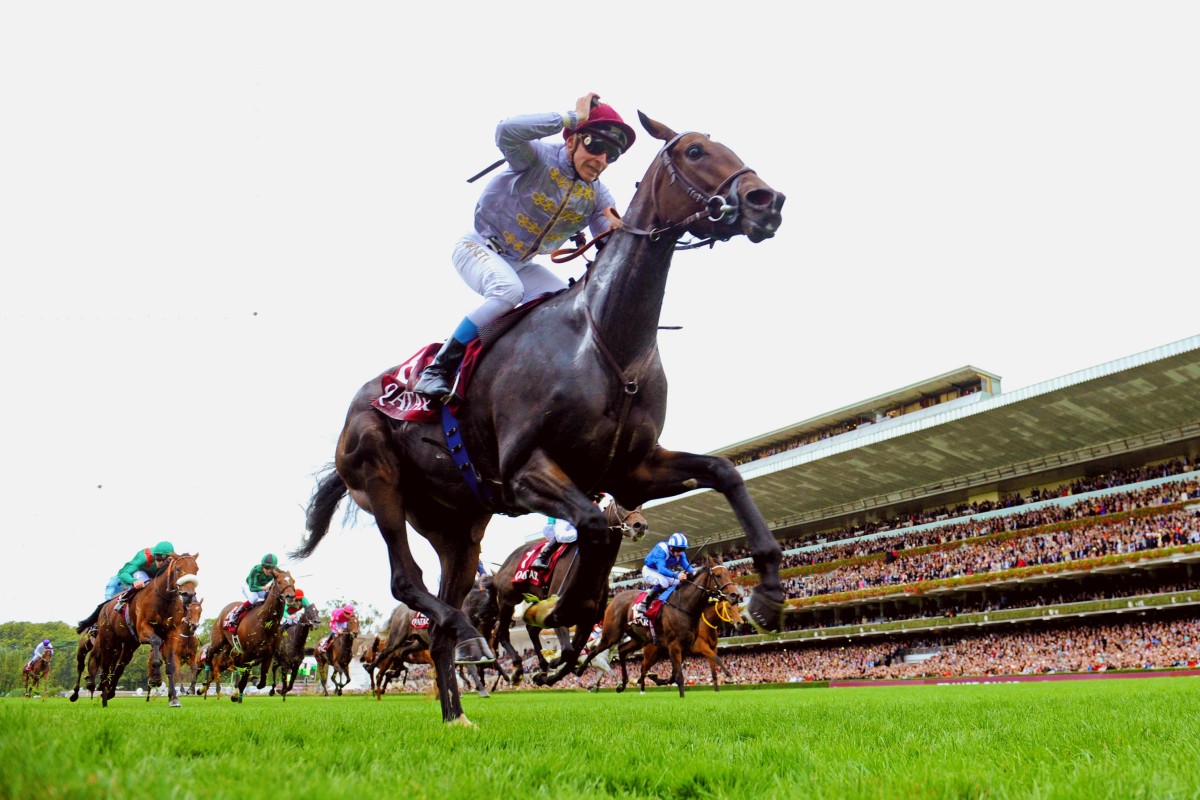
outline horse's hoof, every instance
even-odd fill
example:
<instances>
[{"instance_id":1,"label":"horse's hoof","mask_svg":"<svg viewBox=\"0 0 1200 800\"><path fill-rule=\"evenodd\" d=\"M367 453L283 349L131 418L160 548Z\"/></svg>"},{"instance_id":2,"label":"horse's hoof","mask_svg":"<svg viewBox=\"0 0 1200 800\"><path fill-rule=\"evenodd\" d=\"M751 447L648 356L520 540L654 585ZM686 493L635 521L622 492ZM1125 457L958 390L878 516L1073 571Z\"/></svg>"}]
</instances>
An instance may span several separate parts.
<instances>
[{"instance_id":1,"label":"horse's hoof","mask_svg":"<svg viewBox=\"0 0 1200 800\"><path fill-rule=\"evenodd\" d=\"M778 633L783 627L783 615L785 603L781 601L777 601L765 596L762 592L756 590L752 596L747 611L747 615L752 625L759 633L766 634Z\"/></svg>"},{"instance_id":2,"label":"horse's hoof","mask_svg":"<svg viewBox=\"0 0 1200 800\"><path fill-rule=\"evenodd\" d=\"M547 682L547 676L543 673L536 673L532 679L534 684L538 686L545 686Z\"/></svg>"},{"instance_id":3,"label":"horse's hoof","mask_svg":"<svg viewBox=\"0 0 1200 800\"><path fill-rule=\"evenodd\" d=\"M78 692L73 692L69 697L70 702L75 703L78 699Z\"/></svg>"},{"instance_id":4,"label":"horse's hoof","mask_svg":"<svg viewBox=\"0 0 1200 800\"><path fill-rule=\"evenodd\" d=\"M447 722L447 725L458 727L471 728L477 728L476 724L472 722L463 714L454 719Z\"/></svg>"},{"instance_id":5,"label":"horse's hoof","mask_svg":"<svg viewBox=\"0 0 1200 800\"><path fill-rule=\"evenodd\" d=\"M176 708L181 707L181 704L178 698L173 698L169 703L169 707Z\"/></svg>"},{"instance_id":6,"label":"horse's hoof","mask_svg":"<svg viewBox=\"0 0 1200 800\"><path fill-rule=\"evenodd\" d=\"M482 689L477 693L479 698L490 698L490 692L486 689Z\"/></svg>"},{"instance_id":7,"label":"horse's hoof","mask_svg":"<svg viewBox=\"0 0 1200 800\"><path fill-rule=\"evenodd\" d=\"M483 637L475 637L461 642L456 645L454 653L454 663L460 665L493 663L496 657Z\"/></svg>"}]
</instances>

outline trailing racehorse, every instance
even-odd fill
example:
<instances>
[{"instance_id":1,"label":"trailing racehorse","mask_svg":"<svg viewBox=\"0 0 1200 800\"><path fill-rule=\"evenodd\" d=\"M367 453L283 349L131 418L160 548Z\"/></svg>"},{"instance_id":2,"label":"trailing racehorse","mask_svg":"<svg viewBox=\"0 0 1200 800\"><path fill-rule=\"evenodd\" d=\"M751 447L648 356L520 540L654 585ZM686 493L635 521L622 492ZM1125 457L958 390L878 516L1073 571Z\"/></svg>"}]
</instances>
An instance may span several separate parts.
<instances>
[{"instance_id":1,"label":"trailing racehorse","mask_svg":"<svg viewBox=\"0 0 1200 800\"><path fill-rule=\"evenodd\" d=\"M318 648L314 653L318 669L319 682L325 696L328 697L327 678L331 678L335 687L335 694L341 697L343 688L350 683L349 667L353 656L353 644L360 629L357 617L352 617L346 630L333 635L325 649Z\"/></svg>"},{"instance_id":2,"label":"trailing racehorse","mask_svg":"<svg viewBox=\"0 0 1200 800\"><path fill-rule=\"evenodd\" d=\"M239 678L231 696L232 702L241 702L245 687L250 677L250 667L258 663L261 669L258 690L264 688L282 629L280 623L286 604L294 602L296 583L289 572L278 570L274 581L270 584L264 601L243 613L238 620L236 634L230 634L223 626L230 612L241 605L239 601L226 605L217 617L213 630L208 655L210 673L206 674L203 692L206 697L209 684L214 681L219 685L222 671L231 667L238 671Z\"/></svg>"},{"instance_id":3,"label":"trailing racehorse","mask_svg":"<svg viewBox=\"0 0 1200 800\"><path fill-rule=\"evenodd\" d=\"M468 594L463 604L463 609L471 623L491 646L495 648L495 633L499 618L499 607L495 594L493 575L485 575L478 579L475 586ZM497 671L497 676L490 690L495 691L502 677L509 685L514 685L517 679L502 666L498 660L489 664L477 664L480 682L485 681L487 668Z\"/></svg>"},{"instance_id":4,"label":"trailing racehorse","mask_svg":"<svg viewBox=\"0 0 1200 800\"><path fill-rule=\"evenodd\" d=\"M42 679L46 678L49 674L52 663L53 650L47 649L33 661L29 668L23 670L24 697L30 698Z\"/></svg>"},{"instance_id":5,"label":"trailing racehorse","mask_svg":"<svg viewBox=\"0 0 1200 800\"><path fill-rule=\"evenodd\" d=\"M573 669L584 643L594 626L602 617L608 596L608 578L623 540L639 541L645 534L649 525L639 509L628 511L615 501L608 502L603 511L610 538L606 544L596 549L593 557L600 562L603 571L591 575L593 582L580 613L573 638L565 626L556 627L559 644L559 655L554 664L549 664L538 645L541 629L535 622L536 606L525 613L525 622L541 671L534 676L535 683L547 685L555 683ZM579 576L580 549L578 543L562 544L547 576L538 575L528 568L522 568L531 545L526 543L512 552L496 572L493 586L497 601L499 622L491 643L509 654L514 664L513 682L519 682L523 672L522 660L510 640L510 626L515 607L533 597L554 609L552 598L561 596Z\"/></svg>"},{"instance_id":6,"label":"trailing racehorse","mask_svg":"<svg viewBox=\"0 0 1200 800\"><path fill-rule=\"evenodd\" d=\"M181 686L183 681L181 667L187 666L194 673L198 656L198 647L197 630L201 622L203 599L182 594L176 605L177 625L171 629L163 646L163 657L168 665L168 671L179 675ZM149 690L159 686L161 682L156 673L151 673L148 678ZM153 695L153 691L148 691L146 697L148 702Z\"/></svg>"},{"instance_id":7,"label":"trailing racehorse","mask_svg":"<svg viewBox=\"0 0 1200 800\"><path fill-rule=\"evenodd\" d=\"M718 667L729 680L734 680L733 674L724 664L718 654L719 630L722 624L733 626L742 624L743 620L738 606L725 598L717 599L713 598L704 608L693 639L684 651L706 658L709 663L714 691L719 691ZM643 665L652 665L661 657L662 649L658 644L652 642L643 649ZM678 682L678 676L673 675L666 679L661 679L652 673L646 673L658 686Z\"/></svg>"},{"instance_id":8,"label":"trailing racehorse","mask_svg":"<svg viewBox=\"0 0 1200 800\"><path fill-rule=\"evenodd\" d=\"M433 620L431 647L444 721L467 725L452 664L490 661L495 656L460 608L473 582L485 528L494 513L536 513L572 522L579 534L578 574L543 623L549 628L585 624L591 613L592 586L608 577L603 554L614 538L591 496L606 492L627 508L698 489L714 489L725 496L746 538L759 579L747 610L752 623L775 631L781 626L785 598L779 575L780 547L754 504L738 470L725 458L667 450L657 442L666 418L667 384L657 345L658 326L672 255L685 232L711 243L743 234L756 243L775 236L785 200L728 148L697 132L678 133L641 114L641 125L664 144L638 186L620 229L613 234L583 280L540 304L492 343L477 364L456 417L439 422L398 421L376 409L384 384L397 384L390 371L370 380L354 397L335 451L335 470L321 478L307 509L308 536L294 555L310 556L326 534L338 504L347 494L375 519L389 553L392 596ZM440 559L441 577L437 596L427 590L408 543L407 524L429 540ZM563 192L587 189L568 178ZM414 295L409 302L429 304L434 298Z\"/></svg>"},{"instance_id":9,"label":"trailing racehorse","mask_svg":"<svg viewBox=\"0 0 1200 800\"><path fill-rule=\"evenodd\" d=\"M178 607L181 597L188 604L198 582L198 554L183 554L171 558L166 567L139 590L124 593L101 603L91 615L77 626L77 632L83 633L96 623L95 641L88 656L90 690L93 684L100 690L103 707L115 695L117 683L130 660L142 643L151 644L150 674L156 677L163 658L163 647L171 632L179 623ZM170 707L180 706L175 683L175 664L167 661ZM78 697L78 679L71 701ZM80 651L86 645L81 640Z\"/></svg>"},{"instance_id":10,"label":"trailing racehorse","mask_svg":"<svg viewBox=\"0 0 1200 800\"><path fill-rule=\"evenodd\" d=\"M653 620L653 636L644 626L631 624L631 607L642 591L636 590L623 592L614 597L605 613L602 636L592 652L581 662L575 674L580 675L596 655L619 643L618 650L622 679L617 691L623 691L627 683L626 657L631 652L653 641L659 645L659 652L665 649L669 655L681 698L684 694L682 662L684 652L694 639L701 615L708 603L722 601L737 602L737 589L727 569L711 558L688 579L681 581L669 595L665 595L661 608ZM644 693L647 671L653 662L643 662L638 685ZM631 639L625 642L626 634Z\"/></svg>"},{"instance_id":11,"label":"trailing racehorse","mask_svg":"<svg viewBox=\"0 0 1200 800\"><path fill-rule=\"evenodd\" d=\"M306 655L306 644L309 633L320 624L320 614L318 608L311 604L304 607L298 621L293 625L283 628L276 650L274 661L271 667L270 695L274 695L276 691L275 675L277 670L282 674L280 690L283 701L292 689L300 667Z\"/></svg>"}]
</instances>

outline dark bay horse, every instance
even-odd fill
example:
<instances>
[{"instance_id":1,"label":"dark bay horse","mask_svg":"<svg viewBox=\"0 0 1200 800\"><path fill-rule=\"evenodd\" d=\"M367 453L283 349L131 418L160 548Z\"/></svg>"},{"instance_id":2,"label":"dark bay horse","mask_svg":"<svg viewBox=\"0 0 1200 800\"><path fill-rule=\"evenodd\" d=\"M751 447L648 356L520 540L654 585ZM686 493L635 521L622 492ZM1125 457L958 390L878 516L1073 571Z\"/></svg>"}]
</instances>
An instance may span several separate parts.
<instances>
[{"instance_id":1,"label":"dark bay horse","mask_svg":"<svg viewBox=\"0 0 1200 800\"><path fill-rule=\"evenodd\" d=\"M101 603L91 615L77 626L77 632L83 633L95 622L97 629L94 643L88 656L89 676L89 691L94 684L100 690L103 707L115 695L117 683L140 644L151 644L150 675L157 677L159 666L163 661L163 646L180 619L178 609L180 600L190 604L198 581L198 554L182 554L169 559L166 567L129 598L122 611L116 608L122 594ZM180 706L176 689L174 662L167 661L167 674L171 708ZM78 678L71 700L76 700L78 695Z\"/></svg>"},{"instance_id":2,"label":"dark bay horse","mask_svg":"<svg viewBox=\"0 0 1200 800\"><path fill-rule=\"evenodd\" d=\"M540 671L534 677L535 684L551 686L571 671L594 624L602 618L608 595L607 581L623 539L640 540L648 530L648 525L639 508L629 512L615 501L610 501L603 511L610 538L604 545L596 548L593 557L601 562L602 572L588 574L594 581L586 598L572 637L565 625L555 628L559 641L559 656L552 665L546 659L539 644L541 627L536 624L536 608L531 608L525 615L526 629L536 652ZM542 601L563 595L579 574L580 550L578 543L560 545L561 552L547 580L536 586L532 585L529 577L513 583L524 555L535 543L525 543L512 552L496 572L493 585L498 607L498 624L490 644L507 652L514 662L513 683L519 682L523 673L522 659L510 640L510 625L515 608L530 596Z\"/></svg>"},{"instance_id":3,"label":"dark bay horse","mask_svg":"<svg viewBox=\"0 0 1200 800\"><path fill-rule=\"evenodd\" d=\"M326 649L319 649L313 654L317 662L319 681L325 697L329 697L326 679L332 679L335 687L335 694L341 697L344 687L350 683L349 667L353 656L353 646L360 629L358 618L356 616L351 618L346 630L334 635Z\"/></svg>"},{"instance_id":4,"label":"dark bay horse","mask_svg":"<svg viewBox=\"0 0 1200 800\"><path fill-rule=\"evenodd\" d=\"M181 593L175 609L177 624L169 632L163 647L163 657L168 666L167 671L180 675L180 683L183 683L181 667L187 667L195 672L199 649L197 630L201 621L203 600L193 596L185 602L186 594ZM150 673L148 677L148 689L152 689L162 684L156 673ZM146 697L148 702L153 695L153 691L148 691Z\"/></svg>"},{"instance_id":5,"label":"dark bay horse","mask_svg":"<svg viewBox=\"0 0 1200 800\"><path fill-rule=\"evenodd\" d=\"M732 626L740 625L743 621L738 605L725 598L710 600L703 610L692 641L687 646L684 651L704 657L709 663L714 691L719 691L718 667L729 681L734 679L732 672L726 667L717 652L721 624ZM661 656L663 649L660 645L652 642L643 649L643 662L647 671ZM655 674L647 672L647 676L660 686L678 682L679 678L674 675L666 679L660 679Z\"/></svg>"},{"instance_id":6,"label":"dark bay horse","mask_svg":"<svg viewBox=\"0 0 1200 800\"><path fill-rule=\"evenodd\" d=\"M494 649L495 641L494 637L499 618L499 606L495 596L494 583L494 576L486 575L477 579L475 586L468 594L463 604L463 610L471 623ZM497 674L490 691L495 691L501 679L511 685L515 684L516 678L505 669L498 660L489 664L471 665L477 667L480 680L484 682L487 668L495 670Z\"/></svg>"},{"instance_id":7,"label":"dark bay horse","mask_svg":"<svg viewBox=\"0 0 1200 800\"><path fill-rule=\"evenodd\" d=\"M304 608L296 624L283 628L271 668L270 690L269 694L273 697L276 692L276 670L280 672L282 679L280 686L280 693L283 701L292 689L300 667L306 655L306 643L310 632L320 625L320 611L314 604Z\"/></svg>"},{"instance_id":8,"label":"dark bay horse","mask_svg":"<svg viewBox=\"0 0 1200 800\"><path fill-rule=\"evenodd\" d=\"M49 674L52 663L53 650L46 650L32 662L29 668L23 670L24 697L30 698L42 679L46 678Z\"/></svg>"},{"instance_id":9,"label":"dark bay horse","mask_svg":"<svg viewBox=\"0 0 1200 800\"><path fill-rule=\"evenodd\" d=\"M203 692L206 698L209 684L214 681L219 685L222 671L228 668L236 669L240 676L230 696L233 702L241 702L245 687L250 677L250 667L258 663L261 670L257 689L264 689L282 630L280 623L285 605L294 602L295 582L290 573L279 569L275 578L270 585L264 601L242 614L237 625L237 643L223 627L228 614L242 603L236 601L225 606L218 615L213 630L208 655L210 673L206 674Z\"/></svg>"},{"instance_id":10,"label":"dark bay horse","mask_svg":"<svg viewBox=\"0 0 1200 800\"><path fill-rule=\"evenodd\" d=\"M69 698L72 703L78 700L81 680L90 654L95 646L96 636L90 629L84 631L79 640L76 654L77 678L72 693ZM86 686L90 696L94 696L95 686L95 664L93 660L87 675Z\"/></svg>"},{"instance_id":11,"label":"dark bay horse","mask_svg":"<svg viewBox=\"0 0 1200 800\"><path fill-rule=\"evenodd\" d=\"M655 636L660 651L665 650L669 655L680 696L684 697L683 655L694 639L700 618L707 604L724 600L734 604L737 600L737 587L727 569L710 557L706 564L697 569L689 579L681 581L675 590L664 603L653 623ZM627 684L626 656L652 639L642 626L630 626L629 611L641 590L631 590L619 594L612 599L605 613L601 639L575 671L581 676L594 656L619 643L618 652L622 677L616 691L622 692ZM638 684L644 693L647 669L653 662L643 662ZM623 641L628 634L630 641Z\"/></svg>"},{"instance_id":12,"label":"dark bay horse","mask_svg":"<svg viewBox=\"0 0 1200 800\"><path fill-rule=\"evenodd\" d=\"M642 126L663 144L636 190L621 227L610 238L583 281L543 302L496 341L476 367L455 427L487 498L476 494L446 446L441 424L394 421L372 407L389 372L368 381L353 399L335 451L334 470L322 476L308 506L306 539L293 555L307 558L326 535L337 506L346 495L374 517L389 552L392 596L433 619L432 647L443 721L467 725L452 664L489 662L495 656L460 608L472 584L486 526L494 513L534 513L571 521L579 532L578 574L544 622L548 628L584 624L590 612L591 587L607 576L602 551L614 538L590 497L604 491L627 508L698 489L714 489L726 497L745 536L760 579L746 611L754 624L775 631L781 627L785 595L778 575L781 550L736 469L726 458L667 450L657 441L666 419L667 383L659 355L657 336L670 262L685 233L712 242L742 235L757 243L775 236L785 200L727 147L698 132L679 133L639 113ZM439 556L441 577L437 596L428 591L408 543L407 524L428 540ZM416 294L410 302L430 302Z\"/></svg>"}]
</instances>

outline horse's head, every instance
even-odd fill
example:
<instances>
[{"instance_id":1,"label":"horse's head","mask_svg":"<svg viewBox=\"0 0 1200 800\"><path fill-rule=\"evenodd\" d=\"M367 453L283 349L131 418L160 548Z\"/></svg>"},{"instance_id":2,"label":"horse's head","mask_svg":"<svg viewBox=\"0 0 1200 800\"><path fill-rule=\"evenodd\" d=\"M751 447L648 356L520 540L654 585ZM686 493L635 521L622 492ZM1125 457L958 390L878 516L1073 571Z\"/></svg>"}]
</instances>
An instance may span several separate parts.
<instances>
[{"instance_id":1,"label":"horse's head","mask_svg":"<svg viewBox=\"0 0 1200 800\"><path fill-rule=\"evenodd\" d=\"M268 596L273 595L281 598L285 604L295 604L295 583L294 579L289 572L276 568L274 580L269 591Z\"/></svg>"},{"instance_id":2,"label":"horse's head","mask_svg":"<svg viewBox=\"0 0 1200 800\"><path fill-rule=\"evenodd\" d=\"M189 601L185 599L184 604L184 613L181 623L181 631L185 637L193 637L201 621L203 598L194 598Z\"/></svg>"},{"instance_id":3,"label":"horse's head","mask_svg":"<svg viewBox=\"0 0 1200 800\"><path fill-rule=\"evenodd\" d=\"M301 622L310 625L314 627L320 624L320 612L318 608L314 603L304 607L301 617Z\"/></svg>"},{"instance_id":4,"label":"horse's head","mask_svg":"<svg viewBox=\"0 0 1200 800\"><path fill-rule=\"evenodd\" d=\"M179 594L186 608L192 603L198 584L198 554L188 554L184 554L175 556L169 560L167 572L170 592Z\"/></svg>"},{"instance_id":5,"label":"horse's head","mask_svg":"<svg viewBox=\"0 0 1200 800\"><path fill-rule=\"evenodd\" d=\"M360 623L357 615L351 617L348 623L347 632L356 636L360 633Z\"/></svg>"},{"instance_id":6,"label":"horse's head","mask_svg":"<svg viewBox=\"0 0 1200 800\"><path fill-rule=\"evenodd\" d=\"M615 499L610 501L604 509L605 519L610 530L619 531L621 535L635 542L640 540L648 530L648 523L641 511L641 506L631 511L627 510L618 504Z\"/></svg>"},{"instance_id":7,"label":"horse's head","mask_svg":"<svg viewBox=\"0 0 1200 800\"><path fill-rule=\"evenodd\" d=\"M690 132L679 134L639 111L639 117L643 126L651 135L665 143L647 172L643 182L649 184L653 218L649 221L659 233L680 228L697 237L724 240L741 233L756 243L774 236L781 222L781 210L786 198L783 194L772 189L729 148L700 133Z\"/></svg>"},{"instance_id":8,"label":"horse's head","mask_svg":"<svg viewBox=\"0 0 1200 800\"><path fill-rule=\"evenodd\" d=\"M718 602L722 601L727 602L735 606L740 602L740 592L729 570L713 557L709 556L703 570L705 574L701 584L710 594L711 598Z\"/></svg>"}]
</instances>

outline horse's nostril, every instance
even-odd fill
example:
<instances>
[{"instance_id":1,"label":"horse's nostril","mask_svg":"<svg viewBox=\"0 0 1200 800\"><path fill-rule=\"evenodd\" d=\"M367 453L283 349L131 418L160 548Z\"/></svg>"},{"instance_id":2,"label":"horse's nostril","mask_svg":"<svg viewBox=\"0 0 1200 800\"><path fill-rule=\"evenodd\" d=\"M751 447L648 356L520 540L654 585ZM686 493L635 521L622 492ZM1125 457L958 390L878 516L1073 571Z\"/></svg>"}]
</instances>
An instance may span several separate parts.
<instances>
[{"instance_id":1,"label":"horse's nostril","mask_svg":"<svg viewBox=\"0 0 1200 800\"><path fill-rule=\"evenodd\" d=\"M776 193L769 189L763 188L753 190L746 195L746 200L747 204L762 208L771 208L776 199Z\"/></svg>"}]
</instances>

